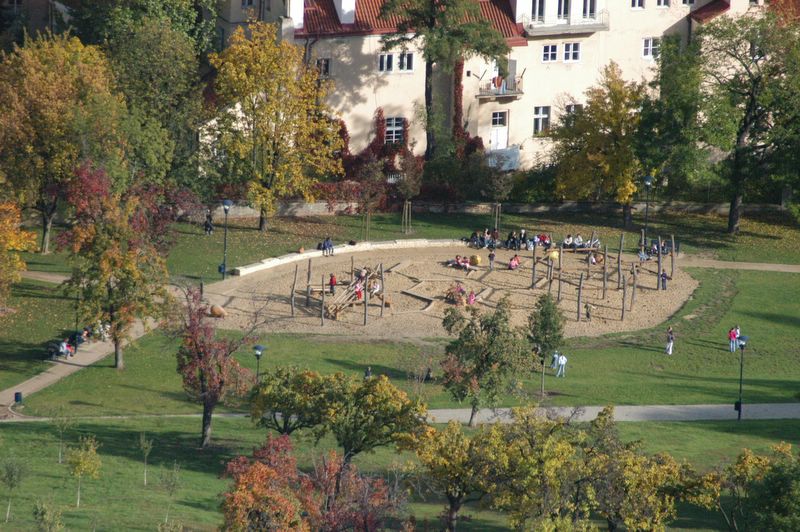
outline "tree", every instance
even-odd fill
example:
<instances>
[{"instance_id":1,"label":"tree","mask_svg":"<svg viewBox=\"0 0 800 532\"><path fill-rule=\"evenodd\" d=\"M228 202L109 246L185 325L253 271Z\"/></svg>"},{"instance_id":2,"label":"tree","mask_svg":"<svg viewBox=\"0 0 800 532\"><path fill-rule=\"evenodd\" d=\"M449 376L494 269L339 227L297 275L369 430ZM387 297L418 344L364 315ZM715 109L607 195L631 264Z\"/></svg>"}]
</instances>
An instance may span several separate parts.
<instances>
[{"instance_id":1,"label":"tree","mask_svg":"<svg viewBox=\"0 0 800 532\"><path fill-rule=\"evenodd\" d=\"M643 85L624 81L620 67L612 62L604 68L598 85L590 88L585 92L586 102L582 110L566 114L561 123L550 131L555 144L553 157L558 163L556 186L557 193L563 196L596 201L612 198L623 206L623 217L625 225L630 226L632 219L631 207L641 168L635 149L643 95Z\"/></svg>"},{"instance_id":2,"label":"tree","mask_svg":"<svg viewBox=\"0 0 800 532\"><path fill-rule=\"evenodd\" d=\"M751 494L749 504L755 516L755 529L766 530L800 530L800 456L792 454L790 446L786 445L777 447L774 454L771 466L764 476L753 484L750 490Z\"/></svg>"},{"instance_id":3,"label":"tree","mask_svg":"<svg viewBox=\"0 0 800 532\"><path fill-rule=\"evenodd\" d=\"M160 487L167 493L168 499L168 503L164 523L165 525L169 523L169 516L172 503L175 495L180 488L181 483L180 474L180 465L175 461L170 469L161 472L160 481Z\"/></svg>"},{"instance_id":4,"label":"tree","mask_svg":"<svg viewBox=\"0 0 800 532\"><path fill-rule=\"evenodd\" d=\"M112 93L113 77L108 62L100 49L93 46L84 46L77 38L45 34L33 39L28 39L23 47L16 47L12 53L0 56L0 179L6 179L22 205L31 205L41 216L43 231L41 245L41 253L48 253L51 227L58 208L64 184L72 179L75 169L84 158L92 157L99 162L118 158L122 148L117 128L122 101Z\"/></svg>"},{"instance_id":5,"label":"tree","mask_svg":"<svg viewBox=\"0 0 800 532\"><path fill-rule=\"evenodd\" d=\"M74 417L70 415L65 407L59 406L51 415L51 421L58 435L58 462L60 465L63 461L64 439L64 434L75 427L76 422Z\"/></svg>"},{"instance_id":6,"label":"tree","mask_svg":"<svg viewBox=\"0 0 800 532\"><path fill-rule=\"evenodd\" d=\"M343 451L344 469L348 466L354 456L363 452L370 452L378 447L400 442L409 435L421 430L425 425L426 406L418 402L410 400L405 392L395 387L385 375L367 379L348 377L338 373L326 378L329 391L325 405L325 432L330 431Z\"/></svg>"},{"instance_id":7,"label":"tree","mask_svg":"<svg viewBox=\"0 0 800 532\"><path fill-rule=\"evenodd\" d=\"M8 523L10 519L12 499L13 494L20 486L23 480L27 475L27 470L24 464L13 456L5 459L0 468L0 481L6 488L8 496L8 500L7 509L4 522Z\"/></svg>"},{"instance_id":8,"label":"tree","mask_svg":"<svg viewBox=\"0 0 800 532\"><path fill-rule=\"evenodd\" d=\"M398 168L400 177L397 183L397 189L400 196L404 201L402 226L402 230L405 235L411 233L411 200L420 193L424 169L424 160L414 155L412 149L405 149L399 154Z\"/></svg>"},{"instance_id":9,"label":"tree","mask_svg":"<svg viewBox=\"0 0 800 532\"><path fill-rule=\"evenodd\" d=\"M18 282L21 278L20 272L26 269L25 263L20 256L19 252L32 250L35 246L35 237L33 233L21 229L21 212L17 205L11 202L0 202L0 311L2 311L13 283Z\"/></svg>"},{"instance_id":10,"label":"tree","mask_svg":"<svg viewBox=\"0 0 800 532\"><path fill-rule=\"evenodd\" d=\"M468 400L472 409L468 426L474 426L475 416L481 406L494 403L498 395L512 380L530 368L530 359L527 355L526 342L522 333L510 325L510 299L505 295L498 303L494 312L483 314L475 307L469 308L465 316L459 308L453 307L447 309L442 325L449 334L458 336L446 346L446 358L442 363L444 372L443 385L459 403Z\"/></svg>"},{"instance_id":11,"label":"tree","mask_svg":"<svg viewBox=\"0 0 800 532\"><path fill-rule=\"evenodd\" d=\"M544 381L546 358L559 348L563 340L564 330L564 317L556 302L549 293L541 295L534 310L528 318L529 328L529 339L541 363L541 396L544 397Z\"/></svg>"},{"instance_id":12,"label":"tree","mask_svg":"<svg viewBox=\"0 0 800 532\"><path fill-rule=\"evenodd\" d=\"M284 435L290 435L298 429L319 427L324 421L324 412L327 387L327 381L317 372L295 368L278 367L263 374L261 382L254 390L251 400L251 418L260 425Z\"/></svg>"},{"instance_id":13,"label":"tree","mask_svg":"<svg viewBox=\"0 0 800 532\"><path fill-rule=\"evenodd\" d=\"M147 461L150 454L153 448L153 439L147 439L145 432L141 432L138 439L137 446L138 450L142 453L144 465L144 481L143 479L144 486L147 486Z\"/></svg>"},{"instance_id":14,"label":"tree","mask_svg":"<svg viewBox=\"0 0 800 532\"><path fill-rule=\"evenodd\" d=\"M316 177L341 173L341 163L334 153L342 147L338 123L332 119L333 114L324 102L329 85L319 79L319 70L303 61L303 48L278 38L276 25L255 21L249 24L247 34L240 26L230 37L229 45L222 53L210 55L211 64L217 69L216 89L221 103L212 132L214 146L224 154L223 163L240 175L239 179L247 182L250 200L260 211L260 230L266 230L266 215L273 209L276 199L300 196L310 199Z\"/></svg>"},{"instance_id":15,"label":"tree","mask_svg":"<svg viewBox=\"0 0 800 532\"><path fill-rule=\"evenodd\" d=\"M381 200L386 194L386 177L383 170L383 162L370 153L368 157L360 167L356 176L359 183L359 189L357 198L359 210L363 217L363 238L366 242L370 240L370 231L371 215L378 207Z\"/></svg>"},{"instance_id":16,"label":"tree","mask_svg":"<svg viewBox=\"0 0 800 532\"><path fill-rule=\"evenodd\" d=\"M425 160L432 160L436 150L435 125L436 117L433 94L434 64L450 72L458 61L476 54L490 60L499 60L507 54L509 49L503 37L481 13L479 5L471 0L388 0L381 6L381 18L398 18L397 31L383 36L382 41L384 50L405 49L413 43L421 49L425 62L425 90L426 143Z\"/></svg>"},{"instance_id":17,"label":"tree","mask_svg":"<svg viewBox=\"0 0 800 532\"><path fill-rule=\"evenodd\" d=\"M68 285L80 295L79 312L85 323L109 323L115 354L115 368L124 369L122 344L130 335L135 320L159 316L170 299L166 287L168 277L165 262L150 239L150 231L139 207L138 197L134 194L113 191L111 181L104 170L92 168L86 163L76 173L66 190L66 200L74 208L75 222L71 229L61 235L63 245L68 246L74 267Z\"/></svg>"},{"instance_id":18,"label":"tree","mask_svg":"<svg viewBox=\"0 0 800 532\"><path fill-rule=\"evenodd\" d=\"M412 440L411 446L414 450L420 463L419 470L420 478L419 483L421 491L427 491L446 499L445 514L445 521L448 532L456 532L459 513L464 504L480 501L485 494L485 486L481 471L481 465L485 460L483 450L479 445L482 440L465 436L459 422L451 421L443 430L431 428Z\"/></svg>"},{"instance_id":19,"label":"tree","mask_svg":"<svg viewBox=\"0 0 800 532\"><path fill-rule=\"evenodd\" d=\"M80 438L80 442L77 448L70 448L67 452L67 462L69 466L70 474L78 480L76 507L80 507L82 481L84 477L95 479L99 478L102 461L97 451L99 444L92 435Z\"/></svg>"},{"instance_id":20,"label":"tree","mask_svg":"<svg viewBox=\"0 0 800 532\"><path fill-rule=\"evenodd\" d=\"M58 532L64 529L62 518L62 512L61 508L55 506L52 499L46 500L37 499L34 504L33 515L35 521L39 532Z\"/></svg>"},{"instance_id":21,"label":"tree","mask_svg":"<svg viewBox=\"0 0 800 532\"><path fill-rule=\"evenodd\" d=\"M258 313L254 314L254 320L242 336L238 338L218 338L216 329L210 316L209 307L202 299L199 289L191 288L185 291L186 306L180 317L173 318L172 334L180 339L181 343L177 353L177 369L182 378L184 390L191 399L202 404L203 408L201 436L199 446L205 449L211 442L212 417L215 409L220 402L233 402L245 394L253 378L252 372L240 366L234 355L241 347L254 341L253 333L257 327L264 324L258 321Z\"/></svg>"}]
</instances>

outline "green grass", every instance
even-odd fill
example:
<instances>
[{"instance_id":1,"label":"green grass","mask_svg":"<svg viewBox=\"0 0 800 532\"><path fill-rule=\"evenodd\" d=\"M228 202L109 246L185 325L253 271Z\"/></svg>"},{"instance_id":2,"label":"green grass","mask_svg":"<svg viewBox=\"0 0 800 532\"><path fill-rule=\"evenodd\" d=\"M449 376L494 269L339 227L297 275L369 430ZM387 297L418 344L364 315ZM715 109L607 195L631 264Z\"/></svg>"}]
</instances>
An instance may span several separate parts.
<instances>
[{"instance_id":1,"label":"green grass","mask_svg":"<svg viewBox=\"0 0 800 532\"><path fill-rule=\"evenodd\" d=\"M48 367L49 363L44 361L48 342L64 337L74 326L74 301L64 297L57 285L26 280L17 284L12 287L11 296L7 305L15 311L0 318L0 389L5 389L42 371Z\"/></svg>"},{"instance_id":2,"label":"green grass","mask_svg":"<svg viewBox=\"0 0 800 532\"><path fill-rule=\"evenodd\" d=\"M725 332L736 323L752 338L746 354L744 398L746 402L796 402L800 375L800 349L795 340L799 323L795 301L800 300L800 274L790 274L697 269L691 273L701 280L701 288L670 323L674 324L677 336L675 356L663 355L663 328L589 339L572 339L565 348L569 361L566 379L556 379L548 372L545 389L551 393L548 404L560 405L733 403L738 391L739 357L729 352ZM51 404L67 401L78 415L161 412L178 413L197 412L197 407L186 401L175 367L176 344L158 333L145 336L126 352L127 369L122 372L113 371L110 357L28 398L28 413L46 414ZM296 365L327 373L339 371L360 376L368 364L375 374L386 374L399 386L411 390L404 364L418 350L441 354L444 341L416 344L385 341L362 342L319 335L270 335L262 369L279 365ZM458 406L438 384L425 385L424 398L432 408ZM529 400L535 400L540 380L535 375L523 380ZM243 365L255 370L255 359L247 349L238 355ZM528 399L506 394L499 403L507 406L523 403Z\"/></svg>"}]
</instances>

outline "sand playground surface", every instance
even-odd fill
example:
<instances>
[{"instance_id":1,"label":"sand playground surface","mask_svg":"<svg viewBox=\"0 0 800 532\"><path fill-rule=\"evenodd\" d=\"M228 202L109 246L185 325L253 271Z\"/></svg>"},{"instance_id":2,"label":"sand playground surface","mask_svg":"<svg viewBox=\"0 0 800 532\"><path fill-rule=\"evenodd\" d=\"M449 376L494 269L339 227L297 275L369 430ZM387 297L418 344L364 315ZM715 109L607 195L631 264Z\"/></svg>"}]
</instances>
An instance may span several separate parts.
<instances>
[{"instance_id":1,"label":"sand playground surface","mask_svg":"<svg viewBox=\"0 0 800 532\"><path fill-rule=\"evenodd\" d=\"M478 296L477 307L483 310L491 310L506 293L511 299L513 325L524 326L538 298L549 291L556 298L558 294L558 262L554 260L552 285L546 278L548 267L540 247L537 253L536 287L531 290L533 257L531 251L520 250L521 267L513 272L507 268L514 251L496 250L495 270L488 271L488 249L472 249L465 247L419 248L348 253L312 259L311 281L314 292L306 305L306 292L308 261L297 262L241 277L220 292L209 286L204 293L211 303L223 306L228 313L218 326L228 329L245 329L259 307L268 320L263 330L268 333L297 333L360 336L367 338L394 339L432 338L446 336L442 323L445 310L453 305L445 300L445 293L456 281L460 281L468 294L472 289ZM630 309L633 288L632 265L640 266L637 256L622 254L622 270L627 282L627 301L624 322L621 317L623 290L618 288L616 254L609 251L607 289L603 299L603 264L587 266L586 253L564 252L562 261L560 306L566 319L565 331L567 336L596 336L612 332L631 331L652 327L668 320L690 297L698 285L697 281L680 269L680 261L676 260L674 277L668 281L667 291L656 290L656 259L643 263L639 271L634 306ZM351 256L357 272L364 267L376 270L383 264L387 305L381 318L381 301L377 297L369 299L368 324L364 326L364 305L360 303L343 309L336 320L327 317L321 326L321 298L319 292L324 281L326 288L329 274L334 273L339 283L337 294L345 291L351 278ZM444 265L457 254L480 257L481 262L476 271L467 272ZM578 284L581 272L584 276L581 308L586 302L593 306L591 321L587 321L582 307L582 321L577 321ZM297 266L298 271L295 298L295 317L291 315L290 295ZM664 256L663 267L670 273L670 257ZM326 306L334 300L326 293Z\"/></svg>"}]
</instances>

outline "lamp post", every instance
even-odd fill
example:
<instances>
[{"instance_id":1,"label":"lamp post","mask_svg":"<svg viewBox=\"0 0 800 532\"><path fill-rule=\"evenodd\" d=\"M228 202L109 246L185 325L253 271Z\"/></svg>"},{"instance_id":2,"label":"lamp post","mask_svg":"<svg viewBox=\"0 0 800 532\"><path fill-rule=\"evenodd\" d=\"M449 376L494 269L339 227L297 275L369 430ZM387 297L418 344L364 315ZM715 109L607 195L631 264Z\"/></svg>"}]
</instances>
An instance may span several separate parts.
<instances>
[{"instance_id":1,"label":"lamp post","mask_svg":"<svg viewBox=\"0 0 800 532\"><path fill-rule=\"evenodd\" d=\"M742 402L743 382L743 369L744 355L747 338L745 337L740 337L739 343L740 351L740 370L739 389L739 393L738 400L735 405L735 409L737 412L737 420L740 421L742 417L743 406Z\"/></svg>"},{"instance_id":2,"label":"lamp post","mask_svg":"<svg viewBox=\"0 0 800 532\"><path fill-rule=\"evenodd\" d=\"M256 385L258 385L260 380L260 359L266 347L260 344L254 346L254 354L256 358L257 362Z\"/></svg>"},{"instance_id":3,"label":"lamp post","mask_svg":"<svg viewBox=\"0 0 800 532\"><path fill-rule=\"evenodd\" d=\"M644 183L646 191L646 205L645 216L644 237L644 241L641 245L646 248L647 244L648 214L649 216L649 194L651 186L653 181L653 177L649 175L644 177Z\"/></svg>"},{"instance_id":4,"label":"lamp post","mask_svg":"<svg viewBox=\"0 0 800 532\"><path fill-rule=\"evenodd\" d=\"M220 266L220 271L223 281L226 277L227 267L227 242L228 220L228 214L230 209L233 204L232 200L226 199L222 203L225 215L224 236L224 247L223 262Z\"/></svg>"}]
</instances>

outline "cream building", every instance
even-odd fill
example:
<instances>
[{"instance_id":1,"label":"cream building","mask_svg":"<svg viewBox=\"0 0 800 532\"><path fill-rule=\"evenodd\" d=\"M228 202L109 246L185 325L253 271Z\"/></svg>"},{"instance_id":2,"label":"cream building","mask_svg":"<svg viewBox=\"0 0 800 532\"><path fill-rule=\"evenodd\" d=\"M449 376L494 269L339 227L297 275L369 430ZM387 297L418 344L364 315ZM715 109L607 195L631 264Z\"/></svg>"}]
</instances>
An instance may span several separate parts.
<instances>
[{"instance_id":1,"label":"cream building","mask_svg":"<svg viewBox=\"0 0 800 532\"><path fill-rule=\"evenodd\" d=\"M473 136L481 136L487 149L501 156L509 165L527 167L548 156L547 128L575 105L581 105L586 90L596 83L603 67L614 60L629 80L646 80L652 77L661 39L667 35L680 35L684 41L690 38L697 25L722 15L734 16L762 7L765 0L478 0L483 16L505 37L511 49L505 78L500 78L498 66L476 57L465 61L463 76L463 126ZM386 119L388 143L402 141L404 119L409 122L409 134L417 152L425 151L425 131L420 115L424 99L424 62L418 49L383 51L380 36L395 31L396 21L379 19L381 0L229 0L224 3L218 26L223 41L237 25L245 23L248 15L282 23L284 36L303 46L324 75L332 79L335 87L329 102L347 124L353 153L363 149L373 137L373 119L376 108L382 108ZM434 91L452 115L453 76L439 75Z\"/></svg>"}]
</instances>

